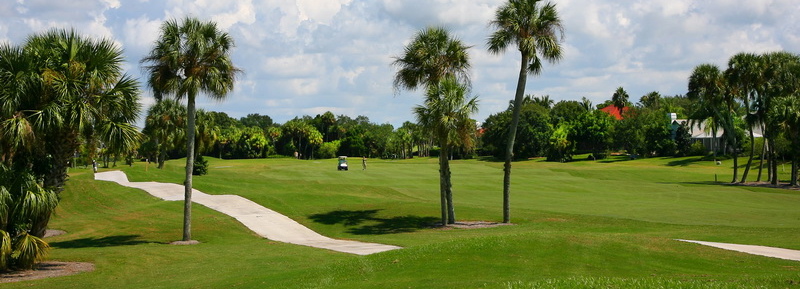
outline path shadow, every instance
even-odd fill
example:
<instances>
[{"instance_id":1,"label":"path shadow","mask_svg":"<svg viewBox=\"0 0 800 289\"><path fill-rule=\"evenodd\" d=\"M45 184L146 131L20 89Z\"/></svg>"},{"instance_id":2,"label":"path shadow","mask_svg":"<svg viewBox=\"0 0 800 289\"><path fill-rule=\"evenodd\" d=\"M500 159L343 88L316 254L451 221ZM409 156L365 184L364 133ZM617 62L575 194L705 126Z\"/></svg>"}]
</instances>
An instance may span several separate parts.
<instances>
[{"instance_id":1,"label":"path shadow","mask_svg":"<svg viewBox=\"0 0 800 289\"><path fill-rule=\"evenodd\" d=\"M60 248L79 248L102 247L106 247L125 246L152 243L147 241L137 240L141 235L120 235L118 236L110 236L98 238L84 238L65 241L48 243L51 247Z\"/></svg>"},{"instance_id":2,"label":"path shadow","mask_svg":"<svg viewBox=\"0 0 800 289\"><path fill-rule=\"evenodd\" d=\"M401 216L386 218L377 217L376 215L380 210L359 210L355 211L349 210L338 210L325 213L308 216L314 222L330 225L337 224L342 224L349 227L348 233L359 235L376 235L400 233L413 232L422 229L435 227L440 219L433 217L407 216Z\"/></svg>"}]
</instances>

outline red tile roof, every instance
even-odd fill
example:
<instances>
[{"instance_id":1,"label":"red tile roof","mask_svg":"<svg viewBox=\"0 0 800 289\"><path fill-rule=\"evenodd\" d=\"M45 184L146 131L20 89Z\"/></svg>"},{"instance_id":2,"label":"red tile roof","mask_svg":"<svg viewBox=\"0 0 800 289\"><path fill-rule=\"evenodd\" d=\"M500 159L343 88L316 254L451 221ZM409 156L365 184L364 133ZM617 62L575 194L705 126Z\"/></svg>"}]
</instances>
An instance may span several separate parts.
<instances>
[{"instance_id":1,"label":"red tile roof","mask_svg":"<svg viewBox=\"0 0 800 289\"><path fill-rule=\"evenodd\" d=\"M629 109L629 107L623 107L622 109L622 113L620 113L620 111L617 107L613 105L610 105L605 107L600 109L600 110L605 112L612 116L616 119L619 120L623 119L622 115L626 113Z\"/></svg>"}]
</instances>

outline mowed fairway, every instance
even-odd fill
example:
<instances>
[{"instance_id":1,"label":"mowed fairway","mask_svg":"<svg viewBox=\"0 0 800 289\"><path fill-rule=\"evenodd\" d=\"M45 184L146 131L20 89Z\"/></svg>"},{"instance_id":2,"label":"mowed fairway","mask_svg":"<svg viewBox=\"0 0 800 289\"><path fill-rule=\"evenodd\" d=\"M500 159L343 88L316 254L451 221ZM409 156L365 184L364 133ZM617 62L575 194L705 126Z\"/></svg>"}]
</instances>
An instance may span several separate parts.
<instances>
[{"instance_id":1,"label":"mowed fairway","mask_svg":"<svg viewBox=\"0 0 800 289\"><path fill-rule=\"evenodd\" d=\"M51 226L70 233L48 239L52 246L51 260L95 262L96 271L65 277L1 285L10 288L408 288L731 288L783 288L800 286L800 262L762 257L674 241L682 239L774 246L800 250L800 194L796 191L714 184L715 173L720 181L729 181L731 168L691 159L651 159L628 161L553 163L530 161L514 163L512 191L512 220L516 225L477 229L445 229L429 227L439 219L437 159L390 160L369 159L368 170L362 172L359 159L351 161L352 171L336 171L336 160L301 161L292 159L236 160L210 159L209 175L194 178L195 188L210 194L238 194L282 213L329 237L398 245L406 248L367 256L359 256L263 240L231 218L198 205L194 206L193 237L203 243L192 246L167 245L181 237L182 203L159 201L143 192L107 182L94 181L89 170L75 169ZM452 162L456 219L463 221L497 221L501 219L502 163L470 160ZM138 163L131 167L121 167L132 181L182 182L183 161L174 159L163 171Z\"/></svg>"}]
</instances>

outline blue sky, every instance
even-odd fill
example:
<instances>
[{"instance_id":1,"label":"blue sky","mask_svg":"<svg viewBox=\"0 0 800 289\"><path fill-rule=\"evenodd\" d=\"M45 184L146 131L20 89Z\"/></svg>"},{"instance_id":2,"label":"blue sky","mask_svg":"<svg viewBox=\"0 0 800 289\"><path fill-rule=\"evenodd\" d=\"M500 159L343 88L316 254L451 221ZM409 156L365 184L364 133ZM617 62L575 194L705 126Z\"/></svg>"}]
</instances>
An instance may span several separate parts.
<instances>
[{"instance_id":1,"label":"blue sky","mask_svg":"<svg viewBox=\"0 0 800 289\"><path fill-rule=\"evenodd\" d=\"M471 47L473 92L480 99L480 111L474 117L479 121L506 108L514 92L518 70L519 53L513 49L500 56L486 52L486 39L491 32L488 23L503 0L258 0L236 1L194 0L80 0L64 1L42 0L0 0L0 42L22 43L28 35L54 27L75 29L85 35L111 38L125 50L127 72L144 81L139 63L158 35L161 23L167 19L191 16L214 21L235 38L234 63L246 72L236 82L234 92L222 103L200 97L198 107L222 112L238 118L250 113L267 114L280 124L296 116L314 115L328 111L351 116L366 115L372 122L397 124L414 119L410 109L422 101L422 91L393 91L392 79L396 69L390 65L416 31L431 25L444 26ZM610 98L617 86L625 87L634 102L648 92L657 91L665 95L685 94L687 77L694 66L711 62L725 68L729 56L742 51L758 53L781 50L800 54L800 4L795 0L642 0L638 1L606 0L561 0L556 2L566 29L563 60L554 65L547 65L542 75L528 79L527 94L548 95L555 100L578 100L585 96L596 104ZM155 101L144 86L142 102L145 109Z\"/></svg>"}]
</instances>

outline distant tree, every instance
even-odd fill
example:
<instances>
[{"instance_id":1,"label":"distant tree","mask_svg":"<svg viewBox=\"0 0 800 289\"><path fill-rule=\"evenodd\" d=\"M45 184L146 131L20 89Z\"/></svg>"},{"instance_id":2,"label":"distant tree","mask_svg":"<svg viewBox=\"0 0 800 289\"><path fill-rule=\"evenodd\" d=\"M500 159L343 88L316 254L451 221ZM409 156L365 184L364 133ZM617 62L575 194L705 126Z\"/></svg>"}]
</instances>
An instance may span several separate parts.
<instances>
[{"instance_id":1,"label":"distant tree","mask_svg":"<svg viewBox=\"0 0 800 289\"><path fill-rule=\"evenodd\" d=\"M149 108L145 120L145 125L143 132L153 144L154 151L151 157L158 164L157 168L162 169L167 158L167 152L176 149L181 143L185 143L186 139L185 129L187 117L185 107L176 101L171 99L164 99L157 102Z\"/></svg>"},{"instance_id":2,"label":"distant tree","mask_svg":"<svg viewBox=\"0 0 800 289\"><path fill-rule=\"evenodd\" d=\"M573 122L581 115L589 111L581 102L569 100L562 100L555 104L550 111L550 118L552 123L554 127L558 127L562 123L569 123Z\"/></svg>"},{"instance_id":3,"label":"distant tree","mask_svg":"<svg viewBox=\"0 0 800 289\"><path fill-rule=\"evenodd\" d=\"M213 118L215 123L220 129L224 129L232 127L237 127L241 128L245 127L240 121L236 119L231 117L224 112L209 111L208 114Z\"/></svg>"},{"instance_id":4,"label":"distant tree","mask_svg":"<svg viewBox=\"0 0 800 289\"><path fill-rule=\"evenodd\" d=\"M549 148L547 151L547 161L566 162L571 161L575 150L575 144L570 140L570 136L572 133L572 126L568 123L563 123L556 127L549 139Z\"/></svg>"},{"instance_id":5,"label":"distant tree","mask_svg":"<svg viewBox=\"0 0 800 289\"><path fill-rule=\"evenodd\" d=\"M290 147L294 148L300 154L302 159L313 159L313 152L315 148L323 143L322 139L322 135L315 127L310 124L311 120L307 119L295 118L285 123L282 127L282 136L290 141ZM293 152L286 152L287 155L293 154Z\"/></svg>"},{"instance_id":6,"label":"distant tree","mask_svg":"<svg viewBox=\"0 0 800 289\"><path fill-rule=\"evenodd\" d=\"M552 133L553 129L550 123L550 117L547 110L538 104L532 103L527 103L521 110L520 122L518 127L514 151L516 159L525 159L538 156L544 156L546 151L549 146L549 140ZM505 155L505 144L508 138L507 135L509 132L507 128L511 121L513 110L510 108L505 111L489 116L483 124L485 130L482 140L485 149L491 152L495 158L502 159Z\"/></svg>"},{"instance_id":7,"label":"distant tree","mask_svg":"<svg viewBox=\"0 0 800 289\"><path fill-rule=\"evenodd\" d=\"M710 124L712 131L712 143L717 144L716 137L718 128L725 118L723 103L723 94L725 89L722 73L716 65L710 64L703 64L696 67L690 76L688 86L688 97L696 102L696 106L690 117L693 122ZM719 147L713 147L712 149L715 162Z\"/></svg>"},{"instance_id":8,"label":"distant tree","mask_svg":"<svg viewBox=\"0 0 800 289\"><path fill-rule=\"evenodd\" d=\"M612 96L612 102L614 106L618 110L620 115L623 115L623 108L627 106L629 97L627 92L625 91L623 87L618 87Z\"/></svg>"},{"instance_id":9,"label":"distant tree","mask_svg":"<svg viewBox=\"0 0 800 289\"><path fill-rule=\"evenodd\" d=\"M258 127L262 129L265 129L273 125L273 121L270 117L266 115L261 115L256 113L252 113L244 117L240 118L240 122L243 126L248 127Z\"/></svg>"},{"instance_id":10,"label":"distant tree","mask_svg":"<svg viewBox=\"0 0 800 289\"><path fill-rule=\"evenodd\" d=\"M661 123L649 125L644 127L645 141L645 151L654 156L671 156L675 155L676 149L676 144L672 137L672 133L669 127L662 122Z\"/></svg>"},{"instance_id":11,"label":"distant tree","mask_svg":"<svg viewBox=\"0 0 800 289\"><path fill-rule=\"evenodd\" d=\"M195 137L196 149L195 156L200 156L212 150L221 134L220 128L216 125L213 114L211 114L202 109L196 109L196 132Z\"/></svg>"},{"instance_id":12,"label":"distant tree","mask_svg":"<svg viewBox=\"0 0 800 289\"><path fill-rule=\"evenodd\" d=\"M504 166L503 213L503 223L510 223L510 207L509 203L510 187L511 165L516 134L528 73L538 75L543 69L543 60L554 63L561 59L562 55L563 24L554 4L548 3L541 5L539 0L510 0L497 9L494 18L491 22L491 26L496 29L490 36L488 40L489 51L496 54L502 53L510 46L514 45L521 54L521 63L515 96L514 110L508 136L506 157Z\"/></svg>"},{"instance_id":13,"label":"distant tree","mask_svg":"<svg viewBox=\"0 0 800 289\"><path fill-rule=\"evenodd\" d=\"M554 104L554 100L550 99L549 95L543 95L545 96L537 97L533 97L532 99L533 103L537 104L542 107L546 109L551 109Z\"/></svg>"},{"instance_id":14,"label":"distant tree","mask_svg":"<svg viewBox=\"0 0 800 289\"><path fill-rule=\"evenodd\" d=\"M691 144L692 146L690 130L687 123L681 123L678 127L675 134L676 154L677 157L687 156L691 154Z\"/></svg>"},{"instance_id":15,"label":"distant tree","mask_svg":"<svg viewBox=\"0 0 800 289\"><path fill-rule=\"evenodd\" d=\"M334 140L334 135L333 131L337 123L336 118L332 112L328 111L320 115L320 114L314 117L313 124L317 129L323 136L323 141L328 142Z\"/></svg>"},{"instance_id":16,"label":"distant tree","mask_svg":"<svg viewBox=\"0 0 800 289\"><path fill-rule=\"evenodd\" d=\"M651 109L658 109L659 107L660 102L662 98L659 92L655 91L654 91L647 94L643 95L638 103L638 106L642 108Z\"/></svg>"},{"instance_id":17,"label":"distant tree","mask_svg":"<svg viewBox=\"0 0 800 289\"><path fill-rule=\"evenodd\" d=\"M604 156L604 152L609 148L613 141L612 135L614 127L615 121L611 115L599 110L584 113L579 116L577 120L572 123L572 132L575 134L569 139L581 149L589 150L592 154L592 158L600 158Z\"/></svg>"},{"instance_id":18,"label":"distant tree","mask_svg":"<svg viewBox=\"0 0 800 289\"><path fill-rule=\"evenodd\" d=\"M233 88L236 74L241 71L233 65L230 55L230 51L234 45L233 38L227 33L220 31L215 22L204 22L194 18L187 17L181 21L169 20L162 25L160 34L153 48L142 61L149 76L148 83L156 98L160 99L165 95L172 95L177 99L187 98L187 155L186 168L183 240L187 241L191 240L191 210L192 176L195 154L195 135L196 131L195 114L195 102L198 94L203 93L214 99L224 99Z\"/></svg>"},{"instance_id":19,"label":"distant tree","mask_svg":"<svg viewBox=\"0 0 800 289\"><path fill-rule=\"evenodd\" d=\"M582 97L581 102L581 104L586 111L590 111L594 109L592 103L588 98L584 97Z\"/></svg>"}]
</instances>

